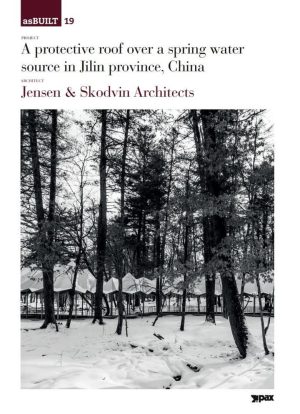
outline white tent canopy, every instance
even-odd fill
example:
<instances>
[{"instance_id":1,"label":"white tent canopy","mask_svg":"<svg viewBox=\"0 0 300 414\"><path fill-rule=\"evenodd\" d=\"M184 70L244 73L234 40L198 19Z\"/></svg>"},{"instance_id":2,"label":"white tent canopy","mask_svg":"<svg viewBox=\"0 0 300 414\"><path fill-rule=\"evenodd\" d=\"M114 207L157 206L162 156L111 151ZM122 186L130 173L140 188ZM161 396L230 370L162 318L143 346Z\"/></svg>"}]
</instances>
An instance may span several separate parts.
<instances>
[{"instance_id":1,"label":"white tent canopy","mask_svg":"<svg viewBox=\"0 0 300 414\"><path fill-rule=\"evenodd\" d=\"M260 277L260 283L261 293L268 294L272 294L274 285L273 282L268 281L264 281L264 279ZM253 282L249 281L245 283L244 289L244 293L246 294L253 295L257 296L258 294L257 285L255 281ZM241 283L242 283L241 279L237 279L237 284L238 290L240 293L241 289Z\"/></svg>"},{"instance_id":2,"label":"white tent canopy","mask_svg":"<svg viewBox=\"0 0 300 414\"><path fill-rule=\"evenodd\" d=\"M21 292L27 292L25 291L35 292L39 292L43 290L43 280L42 271L38 269L24 268L21 272ZM54 292L60 292L69 290L72 288L72 284L74 272L73 266L68 266L56 265L54 269ZM86 270L85 270L78 273L77 277L76 290L79 293L85 293L89 291L95 290L96 282L94 277Z\"/></svg>"},{"instance_id":3,"label":"white tent canopy","mask_svg":"<svg viewBox=\"0 0 300 414\"><path fill-rule=\"evenodd\" d=\"M130 294L141 292L147 295L156 291L156 279L151 280L145 277L139 278L135 278L131 273L127 273L123 278L122 283L122 292ZM71 262L68 266L56 265L54 269L54 292L61 292L71 290L74 273L74 262ZM21 292L41 292L43 289L42 271L36 268L23 268L21 274ZM85 292L95 293L96 289L96 278L87 270L79 270L77 277L75 290L79 293L87 293ZM163 293L167 294L171 293L175 294L182 295L182 284L183 278L178 277L172 282L167 282L163 284L162 289ZM193 283L188 291L193 294L198 295L205 294L205 279L204 277ZM106 294L118 291L119 283L117 278L113 277L104 282L103 291ZM271 294L273 290L273 282L265 281L261 278L261 292ZM253 295L257 295L257 288L256 283L248 282L245 285L244 292ZM215 295L222 295L222 285L220 277L216 276ZM239 293L241 289L241 279L236 278Z\"/></svg>"},{"instance_id":4,"label":"white tent canopy","mask_svg":"<svg viewBox=\"0 0 300 414\"><path fill-rule=\"evenodd\" d=\"M132 274L128 273L123 278L123 285L122 292L131 294L141 292L148 294L155 291L156 281L145 278L136 279ZM24 268L21 273L21 292L41 292L43 289L43 282L42 271L38 269ZM65 266L57 265L54 269L54 292L61 292L71 290L74 273L74 270L72 266ZM88 270L82 270L78 272L77 277L75 290L79 293L87 293L85 292L95 293L96 289L96 280L94 276L92 276ZM119 280L113 277L103 283L103 292L106 294L118 291L119 285Z\"/></svg>"}]
</instances>

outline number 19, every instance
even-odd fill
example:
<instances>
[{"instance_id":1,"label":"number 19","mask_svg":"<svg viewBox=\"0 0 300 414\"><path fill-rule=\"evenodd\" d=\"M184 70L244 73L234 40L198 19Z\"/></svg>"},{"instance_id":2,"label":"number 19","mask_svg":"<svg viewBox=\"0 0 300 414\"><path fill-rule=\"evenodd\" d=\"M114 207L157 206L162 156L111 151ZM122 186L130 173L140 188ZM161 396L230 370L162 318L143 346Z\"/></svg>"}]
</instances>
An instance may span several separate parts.
<instances>
[{"instance_id":1,"label":"number 19","mask_svg":"<svg viewBox=\"0 0 300 414\"><path fill-rule=\"evenodd\" d=\"M65 25L66 24L74 24L74 18L64 18Z\"/></svg>"}]
</instances>

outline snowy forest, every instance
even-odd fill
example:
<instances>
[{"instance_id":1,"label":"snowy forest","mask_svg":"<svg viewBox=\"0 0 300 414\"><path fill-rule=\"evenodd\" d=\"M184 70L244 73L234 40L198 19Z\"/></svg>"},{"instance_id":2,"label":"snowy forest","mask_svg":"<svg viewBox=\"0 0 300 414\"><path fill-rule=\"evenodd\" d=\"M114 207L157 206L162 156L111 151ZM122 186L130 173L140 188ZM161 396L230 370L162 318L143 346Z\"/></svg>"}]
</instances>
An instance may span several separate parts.
<instances>
[{"instance_id":1,"label":"snowy forest","mask_svg":"<svg viewBox=\"0 0 300 414\"><path fill-rule=\"evenodd\" d=\"M22 385L28 388L78 387L83 388L199 388L203 387L254 388L271 388L273 371L274 263L274 154L271 123L265 110L200 110L21 110L21 256L22 276L21 284L22 372ZM76 383L74 363L83 363ZM50 354L48 374L45 366L38 366L41 358L43 365ZM35 348L35 357L29 360L27 350ZM63 276L67 274L67 283L56 288ZM128 365L122 370L120 362Z\"/></svg>"}]
</instances>

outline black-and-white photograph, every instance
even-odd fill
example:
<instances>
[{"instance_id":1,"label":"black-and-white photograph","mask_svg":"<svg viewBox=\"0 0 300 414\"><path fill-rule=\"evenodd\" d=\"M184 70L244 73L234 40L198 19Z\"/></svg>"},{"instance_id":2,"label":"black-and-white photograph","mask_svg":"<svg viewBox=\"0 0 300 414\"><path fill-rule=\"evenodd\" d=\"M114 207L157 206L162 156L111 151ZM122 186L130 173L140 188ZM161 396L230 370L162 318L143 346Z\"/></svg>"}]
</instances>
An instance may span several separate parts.
<instances>
[{"instance_id":1,"label":"black-and-white photograph","mask_svg":"<svg viewBox=\"0 0 300 414\"><path fill-rule=\"evenodd\" d=\"M28 389L102 388L127 389L274 389L274 151L271 113L261 109L111 110L21 110L21 273L20 296L21 336L21 387Z\"/></svg>"}]
</instances>

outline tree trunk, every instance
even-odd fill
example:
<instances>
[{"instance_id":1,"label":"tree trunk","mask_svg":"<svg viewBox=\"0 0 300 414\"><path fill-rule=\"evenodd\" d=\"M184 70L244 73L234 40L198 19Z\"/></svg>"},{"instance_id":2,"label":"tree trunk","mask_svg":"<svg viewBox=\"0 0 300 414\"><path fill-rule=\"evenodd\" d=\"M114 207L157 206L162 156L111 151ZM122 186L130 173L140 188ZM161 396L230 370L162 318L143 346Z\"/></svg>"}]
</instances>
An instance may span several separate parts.
<instances>
[{"instance_id":1,"label":"tree trunk","mask_svg":"<svg viewBox=\"0 0 300 414\"><path fill-rule=\"evenodd\" d=\"M211 248L210 219L205 211L202 221L203 229L203 250L205 272L206 300L206 321L213 323L215 323L214 301L215 299L215 276L212 272L207 269L213 256ZM201 188L203 193L207 192L206 191L206 174L204 166L204 152L203 143L201 142L201 138L199 126L198 122L199 122L196 110L191 110L191 116L194 136L194 140L196 149L196 155Z\"/></svg>"},{"instance_id":2,"label":"tree trunk","mask_svg":"<svg viewBox=\"0 0 300 414\"><path fill-rule=\"evenodd\" d=\"M157 211L155 217L155 225L154 246L154 259L155 267L157 271L156 288L156 311L157 315L159 315L161 311L162 299L162 288L161 267L161 248L160 227L160 222L159 211Z\"/></svg>"},{"instance_id":3,"label":"tree trunk","mask_svg":"<svg viewBox=\"0 0 300 414\"><path fill-rule=\"evenodd\" d=\"M247 226L247 230L244 239L243 258L245 258L247 254L248 249L248 245L249 241L248 242L250 231L250 225L248 221ZM244 299L244 292L246 280L246 274L244 271L242 275L241 286L240 299L242 307L243 307Z\"/></svg>"},{"instance_id":4,"label":"tree trunk","mask_svg":"<svg viewBox=\"0 0 300 414\"><path fill-rule=\"evenodd\" d=\"M116 332L118 335L122 335L123 317L124 309L123 298L122 285L122 281L124 270L124 258L125 236L125 225L124 221L125 215L125 187L126 165L126 161L128 142L128 138L130 122L130 112L128 109L126 112L125 128L123 148L122 158L121 177L121 186L120 193L121 191L120 209L121 221L122 243L122 257L121 270L119 276L118 298L117 302L118 306L118 322Z\"/></svg>"},{"instance_id":5,"label":"tree trunk","mask_svg":"<svg viewBox=\"0 0 300 414\"><path fill-rule=\"evenodd\" d=\"M173 180L173 171L174 159L175 143L177 135L177 132L173 130L172 133L171 153L170 158L170 166L169 171L168 182L166 198L166 204L165 213L164 228L162 237L161 248L161 266L163 267L165 263L165 253L166 239L168 230L169 222L169 217L170 199L171 191Z\"/></svg>"},{"instance_id":6,"label":"tree trunk","mask_svg":"<svg viewBox=\"0 0 300 414\"><path fill-rule=\"evenodd\" d=\"M205 280L206 294L206 321L208 322L215 323L215 306L214 308L215 302L215 275L212 275L206 274Z\"/></svg>"},{"instance_id":7,"label":"tree trunk","mask_svg":"<svg viewBox=\"0 0 300 414\"><path fill-rule=\"evenodd\" d=\"M81 257L81 250L80 250L77 255L76 260L73 278L72 283L72 287L70 291L70 302L68 316L66 324L66 328L70 328L72 317L74 305L74 301L76 286L77 276L79 268Z\"/></svg>"},{"instance_id":8,"label":"tree trunk","mask_svg":"<svg viewBox=\"0 0 300 414\"><path fill-rule=\"evenodd\" d=\"M50 182L50 189L49 202L48 225L48 232L49 246L50 250L52 250L54 238L55 231L55 214L56 192L56 180L57 158L57 111L52 109L51 113L52 119L51 142L51 159Z\"/></svg>"},{"instance_id":9,"label":"tree trunk","mask_svg":"<svg viewBox=\"0 0 300 414\"><path fill-rule=\"evenodd\" d=\"M156 280L156 290L155 294L156 298L156 317L152 325L153 327L156 322L161 315L164 304L162 294L162 283L161 260L161 247L160 226L160 222L159 211L157 211L155 217L155 223L154 246L154 265L157 271Z\"/></svg>"},{"instance_id":10,"label":"tree trunk","mask_svg":"<svg viewBox=\"0 0 300 414\"><path fill-rule=\"evenodd\" d=\"M101 121L102 125L101 132L101 140L100 163L100 198L98 222L97 237L97 269L96 273L97 279L96 283L95 304L95 310L93 322L99 321L99 324L103 324L102 305L103 307L103 284L105 272L106 245L107 231L107 205L106 182L106 144L107 122L107 110L101 110Z\"/></svg>"},{"instance_id":11,"label":"tree trunk","mask_svg":"<svg viewBox=\"0 0 300 414\"><path fill-rule=\"evenodd\" d=\"M240 303L238 291L234 274L230 272L222 275L222 279L223 293L225 299L226 309L228 315L233 336L238 349L242 357L245 358L247 353L247 347L248 333L242 308Z\"/></svg>"},{"instance_id":12,"label":"tree trunk","mask_svg":"<svg viewBox=\"0 0 300 414\"><path fill-rule=\"evenodd\" d=\"M260 315L261 326L263 345L266 356L267 355L269 354L269 351L266 340L266 334L265 329L263 312L262 303L261 290L259 278L259 274L257 272L255 276L258 292L259 305Z\"/></svg>"},{"instance_id":13,"label":"tree trunk","mask_svg":"<svg viewBox=\"0 0 300 414\"><path fill-rule=\"evenodd\" d=\"M206 321L208 322L215 323L215 313L214 309L215 297L215 275L212 270L209 270L208 268L213 257L212 248L212 243L213 235L211 232L210 217L204 216L202 221L203 225L203 232L204 254L205 277L206 297Z\"/></svg>"},{"instance_id":14,"label":"tree trunk","mask_svg":"<svg viewBox=\"0 0 300 414\"><path fill-rule=\"evenodd\" d=\"M189 172L189 168L187 172L186 185L185 197L186 199L186 215L185 226L184 249L184 254L183 263L185 267L184 279L183 284L182 309L181 320L180 330L184 332L185 320L186 301L187 291L187 264L189 257L189 244L190 222L190 210L189 201L190 193Z\"/></svg>"},{"instance_id":15,"label":"tree trunk","mask_svg":"<svg viewBox=\"0 0 300 414\"><path fill-rule=\"evenodd\" d=\"M80 201L79 220L78 244L78 250L75 263L74 276L73 274L72 288L70 292L70 303L68 317L66 327L69 328L71 323L74 304L74 299L78 272L81 261L83 241L83 223L84 201L83 197L84 195L84 186L85 166L85 162L83 162L80 171L80 178L79 197Z\"/></svg>"},{"instance_id":16,"label":"tree trunk","mask_svg":"<svg viewBox=\"0 0 300 414\"><path fill-rule=\"evenodd\" d=\"M41 327L39 328L43 329L47 328L48 325L52 323L55 324L56 330L57 331L58 331L58 327L55 316L54 305L54 295L53 274L53 270L49 269L44 269L43 272L43 280L44 302L44 321Z\"/></svg>"},{"instance_id":17,"label":"tree trunk","mask_svg":"<svg viewBox=\"0 0 300 414\"><path fill-rule=\"evenodd\" d=\"M46 328L49 323L54 323L56 326L56 330L58 330L58 326L56 322L54 307L54 279L53 281L55 258L55 249L53 245L55 232L55 212L56 198L57 154L57 110L52 110L51 113L52 120L51 139L50 181L49 207L47 228L48 230L48 250L46 258L46 266L47 268L45 277L46 283L44 283L45 307L45 320L42 326Z\"/></svg>"},{"instance_id":18,"label":"tree trunk","mask_svg":"<svg viewBox=\"0 0 300 414\"><path fill-rule=\"evenodd\" d=\"M270 324L272 313L274 306L274 289L273 287L273 291L271 296L270 303L269 313L267 325L265 328L265 334L266 336L270 325Z\"/></svg>"},{"instance_id":19,"label":"tree trunk","mask_svg":"<svg viewBox=\"0 0 300 414\"><path fill-rule=\"evenodd\" d=\"M244 271L242 275L241 285L240 300L242 308L243 306L244 302L244 298L245 282L245 278L246 274Z\"/></svg>"},{"instance_id":20,"label":"tree trunk","mask_svg":"<svg viewBox=\"0 0 300 414\"><path fill-rule=\"evenodd\" d=\"M182 313L181 314L181 318L180 331L184 331L185 324L185 320L186 304L186 300L187 292L186 288L183 289L182 302L182 310L181 308ZM184 283L186 283L186 276L184 276Z\"/></svg>"},{"instance_id":21,"label":"tree trunk","mask_svg":"<svg viewBox=\"0 0 300 414\"><path fill-rule=\"evenodd\" d=\"M56 322L54 308L53 272L54 265L53 260L53 253L52 249L54 233L55 196L56 192L56 165L57 161L56 157L57 139L57 111L52 111L51 151L50 193L48 223L46 223L43 205L43 200L41 180L39 154L37 142L36 123L36 110L28 110L29 124L30 146L31 152L35 199L37 220L38 224L38 238L39 242L38 251L38 258L42 264L43 280L43 286L45 314L45 319L40 329L45 329L49 324L54 323L58 332L58 327Z\"/></svg>"},{"instance_id":22,"label":"tree trunk","mask_svg":"<svg viewBox=\"0 0 300 414\"><path fill-rule=\"evenodd\" d=\"M122 277L119 277L119 283L118 298L117 302L118 308L118 322L116 332L119 335L123 334L122 333L123 320L124 308L123 300L122 285Z\"/></svg>"},{"instance_id":23,"label":"tree trunk","mask_svg":"<svg viewBox=\"0 0 300 414\"><path fill-rule=\"evenodd\" d=\"M210 248L214 253L214 257L217 261L215 266L221 276L223 292L232 332L236 345L242 357L246 357L247 349L248 333L243 312L241 305L232 265L230 248L222 246L227 236L226 213L221 215L218 211L218 204L220 197L228 192L228 183L220 173L220 168L225 174L226 164L226 138L228 119L224 119L225 114L215 110L201 110L201 117L203 129L204 144L206 156L205 163L205 191L213 207L217 211L208 216L210 224Z\"/></svg>"}]
</instances>

